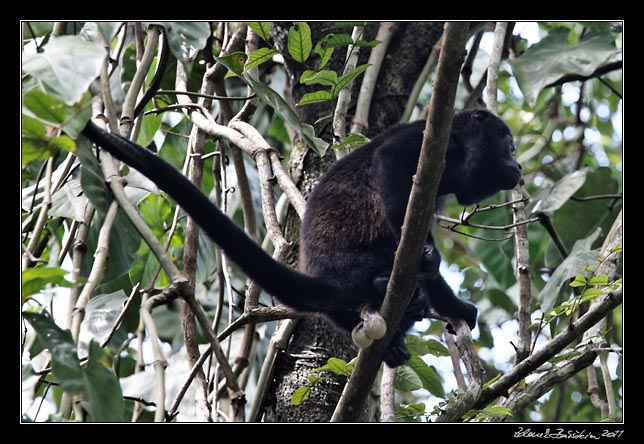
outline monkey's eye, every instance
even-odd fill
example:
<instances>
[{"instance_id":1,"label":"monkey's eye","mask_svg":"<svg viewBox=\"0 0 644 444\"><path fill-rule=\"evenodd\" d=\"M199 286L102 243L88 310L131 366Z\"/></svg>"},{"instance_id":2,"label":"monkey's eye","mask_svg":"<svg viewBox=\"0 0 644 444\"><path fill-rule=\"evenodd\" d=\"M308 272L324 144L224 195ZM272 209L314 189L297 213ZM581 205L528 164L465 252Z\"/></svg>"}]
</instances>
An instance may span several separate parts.
<instances>
[{"instance_id":1,"label":"monkey's eye","mask_svg":"<svg viewBox=\"0 0 644 444\"><path fill-rule=\"evenodd\" d=\"M488 111L484 110L475 110L472 115L474 119L476 119L478 121L482 121L488 118L490 114Z\"/></svg>"},{"instance_id":2,"label":"monkey's eye","mask_svg":"<svg viewBox=\"0 0 644 444\"><path fill-rule=\"evenodd\" d=\"M517 150L516 144L515 143L512 137L510 135L509 140L509 149L512 156L514 156Z\"/></svg>"}]
</instances>

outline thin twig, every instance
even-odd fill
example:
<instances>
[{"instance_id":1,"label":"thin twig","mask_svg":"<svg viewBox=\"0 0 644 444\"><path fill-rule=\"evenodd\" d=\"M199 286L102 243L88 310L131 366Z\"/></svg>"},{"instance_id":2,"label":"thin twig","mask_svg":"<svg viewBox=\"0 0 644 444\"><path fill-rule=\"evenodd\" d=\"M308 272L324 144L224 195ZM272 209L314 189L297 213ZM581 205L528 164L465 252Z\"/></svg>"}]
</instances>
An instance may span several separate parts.
<instances>
[{"instance_id":1,"label":"thin twig","mask_svg":"<svg viewBox=\"0 0 644 444\"><path fill-rule=\"evenodd\" d=\"M207 94L199 92L184 91L178 90L158 90L155 95L167 94L184 95L188 96L195 97L207 98L212 100L227 101L247 101L252 99L256 97L256 94L254 93L247 96L240 97L223 95L217 95Z\"/></svg>"},{"instance_id":2,"label":"thin twig","mask_svg":"<svg viewBox=\"0 0 644 444\"><path fill-rule=\"evenodd\" d=\"M497 22L494 31L494 41L492 50L490 56L487 73L487 108L496 115L498 115L498 104L497 100L498 88L498 81L499 67L502 56L504 41L508 23L506 22Z\"/></svg>"},{"instance_id":3,"label":"thin twig","mask_svg":"<svg viewBox=\"0 0 644 444\"><path fill-rule=\"evenodd\" d=\"M467 385L463 373L461 369L459 355L457 347L452 334L446 333L444 335L446 344L449 351L452 364L454 371L454 375L460 392L463 393L467 390Z\"/></svg>"},{"instance_id":4,"label":"thin twig","mask_svg":"<svg viewBox=\"0 0 644 444\"><path fill-rule=\"evenodd\" d=\"M380 398L380 409L381 411L380 422L395 422L395 391L394 384L397 370L396 368L392 368L385 364L382 370L382 376L380 385L381 389Z\"/></svg>"},{"instance_id":5,"label":"thin twig","mask_svg":"<svg viewBox=\"0 0 644 444\"><path fill-rule=\"evenodd\" d=\"M32 236L27 246L22 258L22 269L25 270L32 264L31 256L31 252L35 250L48 219L48 212L51 205L51 190L54 157L49 157L46 163L46 170L44 186L44 194L38 218L35 226L32 232Z\"/></svg>"},{"instance_id":6,"label":"thin twig","mask_svg":"<svg viewBox=\"0 0 644 444\"><path fill-rule=\"evenodd\" d=\"M351 90L354 81L353 80L343 88L339 93L333 117L333 131L334 143L339 143L346 135L346 115L351 97ZM355 44L363 32L363 26L354 26L351 37L354 43L348 47L344 69L342 75L345 75L355 68L358 60L358 56L360 48ZM337 160L349 153L344 149L335 150Z\"/></svg>"},{"instance_id":7,"label":"thin twig","mask_svg":"<svg viewBox=\"0 0 644 444\"><path fill-rule=\"evenodd\" d=\"M128 137L132 128L135 116L134 111L137 97L143 86L147 75L157 51L160 32L159 26L155 25L150 25L147 31L147 43L144 51L123 103L120 125L120 134L124 137Z\"/></svg>"},{"instance_id":8,"label":"thin twig","mask_svg":"<svg viewBox=\"0 0 644 444\"><path fill-rule=\"evenodd\" d=\"M353 118L350 132L362 134L368 127L368 121L369 111L377 79L390 42L398 27L397 22L381 22L375 40L381 41L376 47L371 49L367 63L370 65L366 70L361 83L356 105L356 110Z\"/></svg>"},{"instance_id":9,"label":"thin twig","mask_svg":"<svg viewBox=\"0 0 644 444\"><path fill-rule=\"evenodd\" d=\"M260 421L271 380L272 380L275 367L275 361L279 352L286 349L290 337L297 324L297 320L287 320L280 323L272 337L270 342L269 347L258 378L256 392L256 397L251 407L248 419L252 422L258 422Z\"/></svg>"},{"instance_id":10,"label":"thin twig","mask_svg":"<svg viewBox=\"0 0 644 444\"><path fill-rule=\"evenodd\" d=\"M134 299L134 298L138 292L139 285L141 284L137 282L132 289L132 290L121 311L116 319L113 323L111 328L107 335L101 344L101 347L105 347L119 327L124 316Z\"/></svg>"},{"instance_id":11,"label":"thin twig","mask_svg":"<svg viewBox=\"0 0 644 444\"><path fill-rule=\"evenodd\" d=\"M429 56L418 78L415 83L406 103L405 109L400 120L401 123L405 123L409 121L414 110L423 87L425 85L430 74L436 65L442 44L442 36L433 46Z\"/></svg>"}]
</instances>

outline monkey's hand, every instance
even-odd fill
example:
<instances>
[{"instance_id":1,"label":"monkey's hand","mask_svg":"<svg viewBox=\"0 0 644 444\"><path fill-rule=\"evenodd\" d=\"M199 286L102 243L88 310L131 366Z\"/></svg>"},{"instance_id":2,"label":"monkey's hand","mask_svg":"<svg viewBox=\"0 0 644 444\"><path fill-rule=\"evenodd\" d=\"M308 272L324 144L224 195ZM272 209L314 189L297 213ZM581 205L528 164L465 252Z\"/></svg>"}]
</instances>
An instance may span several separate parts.
<instances>
[{"instance_id":1,"label":"monkey's hand","mask_svg":"<svg viewBox=\"0 0 644 444\"><path fill-rule=\"evenodd\" d=\"M432 280L439 276L439 269L441 261L441 255L437 248L432 244L425 244L417 277L420 280Z\"/></svg>"}]
</instances>

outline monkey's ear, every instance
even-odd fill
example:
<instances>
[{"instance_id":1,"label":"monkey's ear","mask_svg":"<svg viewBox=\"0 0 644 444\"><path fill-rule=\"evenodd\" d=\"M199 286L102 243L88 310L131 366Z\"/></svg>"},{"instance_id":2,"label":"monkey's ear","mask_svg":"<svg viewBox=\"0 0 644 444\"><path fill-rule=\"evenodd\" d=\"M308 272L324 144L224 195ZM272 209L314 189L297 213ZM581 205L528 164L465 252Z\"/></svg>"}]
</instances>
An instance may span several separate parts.
<instances>
[{"instance_id":1,"label":"monkey's ear","mask_svg":"<svg viewBox=\"0 0 644 444\"><path fill-rule=\"evenodd\" d=\"M474 119L478 121L482 121L486 119L490 116L490 113L486 110L479 109L473 111L472 116Z\"/></svg>"}]
</instances>

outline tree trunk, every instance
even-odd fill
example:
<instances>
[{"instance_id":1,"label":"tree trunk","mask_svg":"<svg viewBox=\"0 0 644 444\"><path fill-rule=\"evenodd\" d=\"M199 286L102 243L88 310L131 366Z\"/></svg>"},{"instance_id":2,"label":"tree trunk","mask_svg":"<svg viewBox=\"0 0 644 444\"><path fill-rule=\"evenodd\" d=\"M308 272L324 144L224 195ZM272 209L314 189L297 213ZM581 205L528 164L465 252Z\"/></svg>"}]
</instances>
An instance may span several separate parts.
<instances>
[{"instance_id":1,"label":"tree trunk","mask_svg":"<svg viewBox=\"0 0 644 444\"><path fill-rule=\"evenodd\" d=\"M323 366L331 356L349 361L358 354L348 332L339 331L319 316L310 316L299 321L286 351L278 357L274 378L265 409L264 421L277 422L329 422L347 378L324 373L325 381L315 385L307 400L299 406L290 406L291 396L296 389L308 384L308 376L311 369ZM390 44L378 78L370 110L367 136L371 138L399 121L409 95L434 45L442 35L443 22L405 22L398 24L398 30ZM301 141L297 141L291 154L290 167L294 181L306 196L335 159L335 154L330 149L322 159ZM318 88L299 84L300 75L306 69L313 69L316 61L310 60L304 64L296 63L286 56L286 66L289 76L293 101L297 103L304 94ZM320 103L296 108L299 117L304 122L313 124L333 111L328 103ZM289 211L286 230L287 240L295 243L288 259L290 265L297 265L297 244L300 220L293 211ZM379 391L376 383L359 419L361 421L373 421L377 419ZM286 54L286 38L291 22L274 23L271 30L277 49ZM351 32L346 30L331 30L332 23L314 22L310 24L314 44L330 32ZM340 72L346 56L346 47L340 47L334 53L329 68ZM315 124L316 134L328 141L332 140L330 118ZM353 88L351 103L347 116L347 125L351 124L360 82L356 81ZM364 39L373 40L378 28L378 23L371 23L365 28ZM362 48L358 64L366 63L369 55L368 49Z\"/></svg>"}]
</instances>

